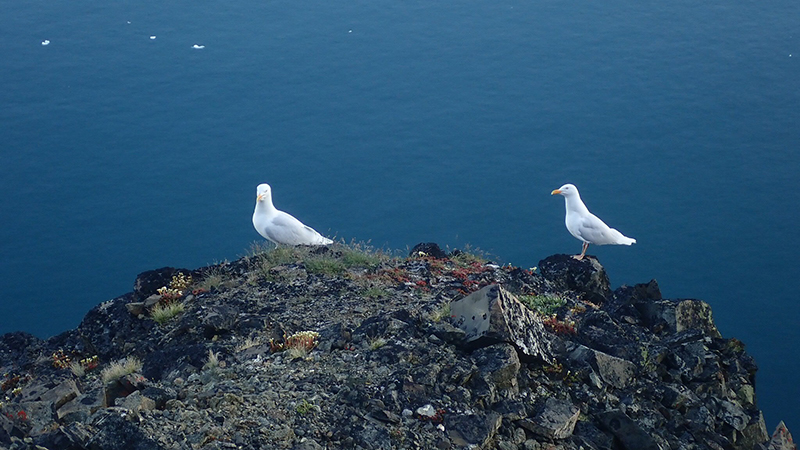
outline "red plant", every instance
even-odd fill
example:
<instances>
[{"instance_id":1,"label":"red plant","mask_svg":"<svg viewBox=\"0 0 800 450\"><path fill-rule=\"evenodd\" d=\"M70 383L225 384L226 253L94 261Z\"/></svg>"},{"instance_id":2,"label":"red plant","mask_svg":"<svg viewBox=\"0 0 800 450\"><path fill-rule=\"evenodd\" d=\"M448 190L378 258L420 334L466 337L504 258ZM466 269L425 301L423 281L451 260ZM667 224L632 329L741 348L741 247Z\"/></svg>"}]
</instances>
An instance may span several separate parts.
<instances>
[{"instance_id":1,"label":"red plant","mask_svg":"<svg viewBox=\"0 0 800 450\"><path fill-rule=\"evenodd\" d=\"M25 411L24 410L20 410L17 414L17 416L20 420L25 421L27 420L27 415Z\"/></svg>"},{"instance_id":2,"label":"red plant","mask_svg":"<svg viewBox=\"0 0 800 450\"><path fill-rule=\"evenodd\" d=\"M543 323L547 329L551 331L556 334L567 335L572 335L577 334L573 323L571 322L559 321L555 315L544 320Z\"/></svg>"}]
</instances>

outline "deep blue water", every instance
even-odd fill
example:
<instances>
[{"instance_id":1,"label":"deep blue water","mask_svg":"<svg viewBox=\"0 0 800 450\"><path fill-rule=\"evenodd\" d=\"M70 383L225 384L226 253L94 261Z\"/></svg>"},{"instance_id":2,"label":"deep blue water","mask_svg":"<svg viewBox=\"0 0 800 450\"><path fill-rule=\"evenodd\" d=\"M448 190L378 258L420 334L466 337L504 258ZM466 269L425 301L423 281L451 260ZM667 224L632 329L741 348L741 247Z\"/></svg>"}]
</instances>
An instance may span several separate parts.
<instances>
[{"instance_id":1,"label":"deep blue water","mask_svg":"<svg viewBox=\"0 0 800 450\"><path fill-rule=\"evenodd\" d=\"M590 247L609 271L613 286L658 280L666 297L697 297L710 303L722 335L742 339L759 366L757 393L771 433L780 418L800 428L799 302L796 294L800 155L800 3L793 0L727 2L719 1L477 1L461 4L416 1L116 2L2 2L0 15L0 333L21 329L45 338L76 326L91 306L129 291L138 272L167 265L191 268L241 256L258 237L250 222L256 184L270 182L277 205L325 234L400 249L428 240L453 248L470 244L518 266L531 267L550 254L578 252L581 246L563 227L563 199L548 194L565 182L576 183L591 211L639 242L632 247Z\"/></svg>"}]
</instances>

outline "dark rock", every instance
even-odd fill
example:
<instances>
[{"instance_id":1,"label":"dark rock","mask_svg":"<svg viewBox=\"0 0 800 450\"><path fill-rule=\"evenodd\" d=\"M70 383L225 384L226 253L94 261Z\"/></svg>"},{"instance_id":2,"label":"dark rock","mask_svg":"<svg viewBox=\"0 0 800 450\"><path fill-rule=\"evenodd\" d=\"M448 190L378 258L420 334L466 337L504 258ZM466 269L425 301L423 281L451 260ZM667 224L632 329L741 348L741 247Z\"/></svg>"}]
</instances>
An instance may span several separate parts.
<instances>
[{"instance_id":1,"label":"dark rock","mask_svg":"<svg viewBox=\"0 0 800 450\"><path fill-rule=\"evenodd\" d=\"M413 247L409 253L409 257L427 256L432 257L438 259L443 259L447 257L447 254L435 243L419 243Z\"/></svg>"},{"instance_id":2,"label":"dark rock","mask_svg":"<svg viewBox=\"0 0 800 450\"><path fill-rule=\"evenodd\" d=\"M471 445L475 445L482 449L495 435L502 421L502 416L494 412L490 412L486 414L459 414L447 415L444 422L450 441L455 445L459 447L466 447Z\"/></svg>"},{"instance_id":3,"label":"dark rock","mask_svg":"<svg viewBox=\"0 0 800 450\"><path fill-rule=\"evenodd\" d=\"M633 363L584 346L579 346L569 354L569 358L574 361L590 365L605 383L607 383L619 389L623 389L631 383L635 375L636 367Z\"/></svg>"},{"instance_id":4,"label":"dark rock","mask_svg":"<svg viewBox=\"0 0 800 450\"><path fill-rule=\"evenodd\" d=\"M517 387L517 377L520 367L520 360L514 347L508 344L501 343L475 350L471 355L479 369L482 376L499 389L508 389Z\"/></svg>"},{"instance_id":5,"label":"dark rock","mask_svg":"<svg viewBox=\"0 0 800 450\"><path fill-rule=\"evenodd\" d=\"M524 355L551 363L555 360L555 355L560 352L559 343L544 327L541 318L527 308L512 295L500 286L490 285L450 304L454 324L466 333L465 343L470 347L479 347L501 342L511 343Z\"/></svg>"},{"instance_id":6,"label":"dark rock","mask_svg":"<svg viewBox=\"0 0 800 450\"><path fill-rule=\"evenodd\" d=\"M204 310L200 318L200 323L203 329L203 333L206 338L210 339L218 335L229 332L234 329L239 315L239 311L233 307L225 305L219 305L208 308Z\"/></svg>"},{"instance_id":7,"label":"dark rock","mask_svg":"<svg viewBox=\"0 0 800 450\"><path fill-rule=\"evenodd\" d=\"M339 350L344 349L352 337L352 333L343 323L339 322L326 326L319 331L320 335L319 340L320 341L319 348L323 351L328 352L335 349Z\"/></svg>"},{"instance_id":8,"label":"dark rock","mask_svg":"<svg viewBox=\"0 0 800 450\"><path fill-rule=\"evenodd\" d=\"M161 446L145 435L130 422L123 417L127 412L123 409L109 408L100 411L93 416L90 423L93 433L86 445L86 450L162 450Z\"/></svg>"},{"instance_id":9,"label":"dark rock","mask_svg":"<svg viewBox=\"0 0 800 450\"><path fill-rule=\"evenodd\" d=\"M545 278L563 289L573 290L584 294L584 299L597 303L602 303L611 296L611 292L609 279L605 271L596 258L592 257L587 257L579 261L569 255L560 254L551 256L539 262L539 270Z\"/></svg>"},{"instance_id":10,"label":"dark rock","mask_svg":"<svg viewBox=\"0 0 800 450\"><path fill-rule=\"evenodd\" d=\"M40 348L44 345L44 341L31 334L23 332L12 332L0 336L0 366L10 368L23 368L30 364L36 357Z\"/></svg>"},{"instance_id":11,"label":"dark rock","mask_svg":"<svg viewBox=\"0 0 800 450\"><path fill-rule=\"evenodd\" d=\"M171 267L164 267L159 269L151 270L140 273L136 278L133 289L135 297L138 301L142 301L152 295L157 294L157 290L162 287L169 286L173 276L182 273L185 275L190 275L191 271L184 269L179 269Z\"/></svg>"},{"instance_id":12,"label":"dark rock","mask_svg":"<svg viewBox=\"0 0 800 450\"><path fill-rule=\"evenodd\" d=\"M146 380L140 373L132 373L110 382L105 385L104 392L104 406L114 406L118 398L126 397L136 391L142 389L146 386Z\"/></svg>"},{"instance_id":13,"label":"dark rock","mask_svg":"<svg viewBox=\"0 0 800 450\"><path fill-rule=\"evenodd\" d=\"M660 450L656 440L623 412L618 410L608 411L609 412L600 413L598 417L603 427L612 433L621 444L623 449L630 450Z\"/></svg>"},{"instance_id":14,"label":"dark rock","mask_svg":"<svg viewBox=\"0 0 800 450\"><path fill-rule=\"evenodd\" d=\"M76 422L68 425L59 427L52 432L41 436L36 440L36 444L49 449L70 450L86 450L86 444L91 438L91 433L84 424Z\"/></svg>"},{"instance_id":15,"label":"dark rock","mask_svg":"<svg viewBox=\"0 0 800 450\"><path fill-rule=\"evenodd\" d=\"M549 397L539 409L538 413L530 419L526 419L519 421L519 425L539 436L549 439L555 439L559 440L568 438L572 434L581 411L569 401Z\"/></svg>"},{"instance_id":16,"label":"dark rock","mask_svg":"<svg viewBox=\"0 0 800 450\"><path fill-rule=\"evenodd\" d=\"M101 389L96 389L81 394L72 400L66 403L56 411L59 422L66 424L78 422L84 422L93 414L98 410L104 407L105 391Z\"/></svg>"}]
</instances>

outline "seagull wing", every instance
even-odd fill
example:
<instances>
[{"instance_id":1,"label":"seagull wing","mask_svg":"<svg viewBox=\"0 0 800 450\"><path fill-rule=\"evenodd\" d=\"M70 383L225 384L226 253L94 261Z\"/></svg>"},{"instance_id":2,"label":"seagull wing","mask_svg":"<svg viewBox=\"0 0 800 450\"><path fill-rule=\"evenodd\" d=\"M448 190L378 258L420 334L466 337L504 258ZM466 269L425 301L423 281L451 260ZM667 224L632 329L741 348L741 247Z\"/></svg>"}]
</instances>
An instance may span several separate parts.
<instances>
[{"instance_id":1,"label":"seagull wing","mask_svg":"<svg viewBox=\"0 0 800 450\"><path fill-rule=\"evenodd\" d=\"M581 218L576 231L580 239L595 245L618 244L630 245L631 241L636 241L626 237L617 230L606 225L603 221L593 214L589 214Z\"/></svg>"},{"instance_id":2,"label":"seagull wing","mask_svg":"<svg viewBox=\"0 0 800 450\"><path fill-rule=\"evenodd\" d=\"M279 211L272 219L266 229L267 238L277 243L292 245L301 245L320 244L327 240L313 229L307 226L291 215L282 211Z\"/></svg>"}]
</instances>

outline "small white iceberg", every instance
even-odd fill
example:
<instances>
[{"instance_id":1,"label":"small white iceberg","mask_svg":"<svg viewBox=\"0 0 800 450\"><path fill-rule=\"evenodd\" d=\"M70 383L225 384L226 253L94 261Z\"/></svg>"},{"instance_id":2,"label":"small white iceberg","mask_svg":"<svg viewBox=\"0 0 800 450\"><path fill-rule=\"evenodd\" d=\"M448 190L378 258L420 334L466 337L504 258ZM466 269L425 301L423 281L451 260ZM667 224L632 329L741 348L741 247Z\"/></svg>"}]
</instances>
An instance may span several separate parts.
<instances>
[{"instance_id":1,"label":"small white iceberg","mask_svg":"<svg viewBox=\"0 0 800 450\"><path fill-rule=\"evenodd\" d=\"M48 40L43 40L41 43L42 46L46 46L50 44L50 41Z\"/></svg>"},{"instance_id":2,"label":"small white iceberg","mask_svg":"<svg viewBox=\"0 0 800 450\"><path fill-rule=\"evenodd\" d=\"M156 36L155 35L151 35L150 38L150 40L155 40L156 38Z\"/></svg>"},{"instance_id":3,"label":"small white iceberg","mask_svg":"<svg viewBox=\"0 0 800 450\"><path fill-rule=\"evenodd\" d=\"M194 49L203 49L206 47L203 45L194 44L192 47Z\"/></svg>"}]
</instances>

